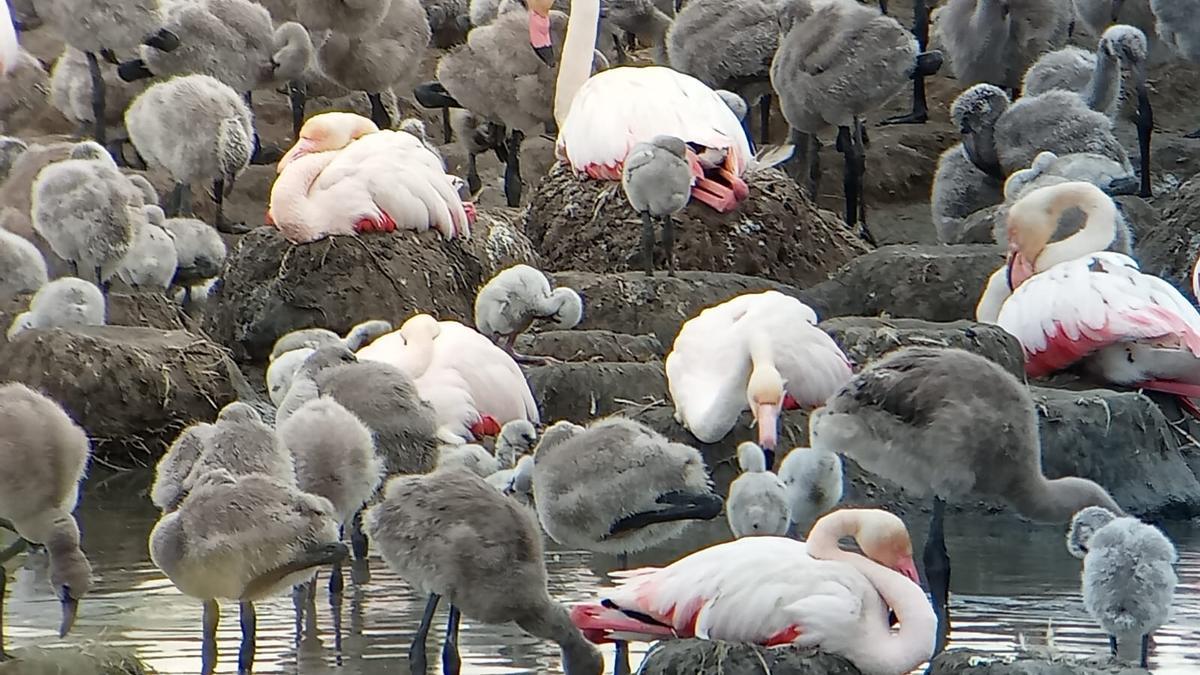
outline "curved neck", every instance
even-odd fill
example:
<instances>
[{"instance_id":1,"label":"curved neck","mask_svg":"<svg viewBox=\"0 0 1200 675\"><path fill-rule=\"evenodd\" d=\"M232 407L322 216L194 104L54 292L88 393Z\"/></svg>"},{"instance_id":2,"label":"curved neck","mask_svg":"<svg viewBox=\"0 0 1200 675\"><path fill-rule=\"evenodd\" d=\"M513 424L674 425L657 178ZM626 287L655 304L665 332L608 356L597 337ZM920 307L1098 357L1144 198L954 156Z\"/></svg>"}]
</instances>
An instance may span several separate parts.
<instances>
[{"instance_id":1,"label":"curved neck","mask_svg":"<svg viewBox=\"0 0 1200 675\"><path fill-rule=\"evenodd\" d=\"M1098 49L1096 55L1096 64L1092 73L1084 98L1085 102L1090 109L1100 112L1107 112L1108 105L1113 101L1120 84L1120 68L1117 58L1103 49Z\"/></svg>"},{"instance_id":2,"label":"curved neck","mask_svg":"<svg viewBox=\"0 0 1200 675\"><path fill-rule=\"evenodd\" d=\"M575 96L591 75L592 64L598 29L600 0L572 0L565 38L561 53L555 93L554 109L555 121L561 130Z\"/></svg>"},{"instance_id":3,"label":"curved neck","mask_svg":"<svg viewBox=\"0 0 1200 675\"><path fill-rule=\"evenodd\" d=\"M1125 513L1101 486L1089 480L1076 477L1066 477L1055 479L1047 479L1040 473L1031 480L1017 482L1007 500L1025 517L1039 522L1054 523L1068 522L1080 510L1089 506L1101 506L1117 514Z\"/></svg>"},{"instance_id":4,"label":"curved neck","mask_svg":"<svg viewBox=\"0 0 1200 675\"><path fill-rule=\"evenodd\" d=\"M1076 233L1058 242L1048 244L1037 258L1034 270L1041 272L1057 264L1106 250L1116 236L1116 208L1114 202L1106 195L1097 191L1065 191L1052 202L1048 211L1048 220L1052 227L1056 227L1060 217L1067 208L1077 207L1085 214L1084 226Z\"/></svg>"},{"instance_id":5,"label":"curved neck","mask_svg":"<svg viewBox=\"0 0 1200 675\"><path fill-rule=\"evenodd\" d=\"M769 339L760 335L752 335L749 342L749 351L751 368L747 384L747 396L748 400L752 399L751 393L761 390L773 391L777 389L783 389L782 376L774 364L774 355ZM781 400L784 394L780 393Z\"/></svg>"},{"instance_id":6,"label":"curved neck","mask_svg":"<svg viewBox=\"0 0 1200 675\"><path fill-rule=\"evenodd\" d=\"M310 207L309 192L316 179L333 158L334 152L321 152L303 156L289 163L273 184L270 197L270 212L277 228L284 229L291 225L305 226L310 220Z\"/></svg>"}]
</instances>

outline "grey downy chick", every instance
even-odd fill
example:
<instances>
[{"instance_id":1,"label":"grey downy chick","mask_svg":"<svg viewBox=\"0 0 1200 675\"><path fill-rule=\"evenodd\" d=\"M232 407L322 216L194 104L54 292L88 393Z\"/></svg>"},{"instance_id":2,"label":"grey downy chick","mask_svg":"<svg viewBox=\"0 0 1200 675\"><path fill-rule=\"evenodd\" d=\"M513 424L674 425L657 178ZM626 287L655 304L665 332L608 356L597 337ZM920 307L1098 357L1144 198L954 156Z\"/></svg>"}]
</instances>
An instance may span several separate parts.
<instances>
[{"instance_id":1,"label":"grey downy chick","mask_svg":"<svg viewBox=\"0 0 1200 675\"><path fill-rule=\"evenodd\" d=\"M642 216L642 248L646 275L653 275L654 218L662 219L663 245L669 275L674 275L674 260L673 255L674 227L672 216L685 208L690 198L691 185L694 179L687 158L687 145L682 139L670 136L657 136L649 142L635 145L626 159L623 167L622 182L629 204Z\"/></svg>"}]
</instances>

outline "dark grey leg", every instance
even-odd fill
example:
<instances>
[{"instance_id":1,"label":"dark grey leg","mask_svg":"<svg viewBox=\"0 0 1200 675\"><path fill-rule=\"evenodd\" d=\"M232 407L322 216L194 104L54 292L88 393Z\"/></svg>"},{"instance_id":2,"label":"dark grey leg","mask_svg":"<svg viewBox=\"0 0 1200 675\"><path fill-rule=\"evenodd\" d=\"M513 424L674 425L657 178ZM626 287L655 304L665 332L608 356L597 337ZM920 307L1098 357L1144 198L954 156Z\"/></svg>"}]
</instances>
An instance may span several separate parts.
<instances>
[{"instance_id":1,"label":"dark grey leg","mask_svg":"<svg viewBox=\"0 0 1200 675\"><path fill-rule=\"evenodd\" d=\"M1140 654L1140 667L1148 670L1148 658L1150 634L1142 635Z\"/></svg>"},{"instance_id":2,"label":"dark grey leg","mask_svg":"<svg viewBox=\"0 0 1200 675\"><path fill-rule=\"evenodd\" d=\"M504 180L504 185L507 205L511 207L519 206L522 188L519 157L523 136L521 131L514 129L509 135L507 143L507 159Z\"/></svg>"},{"instance_id":3,"label":"dark grey leg","mask_svg":"<svg viewBox=\"0 0 1200 675\"><path fill-rule=\"evenodd\" d=\"M311 581L292 586L292 594L295 623L295 644L299 645L302 641L304 633L303 629L308 596L309 592L308 587Z\"/></svg>"},{"instance_id":4,"label":"dark grey leg","mask_svg":"<svg viewBox=\"0 0 1200 675\"><path fill-rule=\"evenodd\" d=\"M105 107L105 85L96 54L88 51L86 55L92 87L93 130L94 140L102 146L106 146Z\"/></svg>"},{"instance_id":5,"label":"dark grey leg","mask_svg":"<svg viewBox=\"0 0 1200 675\"><path fill-rule=\"evenodd\" d=\"M1199 128L1185 135L1185 138L1196 139L1200 138L1200 128Z\"/></svg>"},{"instance_id":6,"label":"dark grey leg","mask_svg":"<svg viewBox=\"0 0 1200 675\"><path fill-rule=\"evenodd\" d=\"M443 647L442 659L444 675L459 675L461 667L461 661L458 649L458 635L461 615L457 607L451 605L449 613L445 643Z\"/></svg>"},{"instance_id":7,"label":"dark grey leg","mask_svg":"<svg viewBox=\"0 0 1200 675\"><path fill-rule=\"evenodd\" d=\"M7 573L0 569L0 662L6 661L10 658L4 650L3 612L7 581Z\"/></svg>"},{"instance_id":8,"label":"dark grey leg","mask_svg":"<svg viewBox=\"0 0 1200 675\"><path fill-rule=\"evenodd\" d=\"M353 554L356 560L366 560L368 555L368 539L362 528L362 514L361 510L353 516L351 523L351 530L350 537Z\"/></svg>"},{"instance_id":9,"label":"dark grey leg","mask_svg":"<svg viewBox=\"0 0 1200 675\"><path fill-rule=\"evenodd\" d=\"M471 152L468 157L467 183L471 195L477 194L481 187L481 181L477 169L477 155Z\"/></svg>"},{"instance_id":10,"label":"dark grey leg","mask_svg":"<svg viewBox=\"0 0 1200 675\"><path fill-rule=\"evenodd\" d=\"M444 143L450 143L453 139L453 135L449 117L449 107L442 107L442 122Z\"/></svg>"},{"instance_id":11,"label":"dark grey leg","mask_svg":"<svg viewBox=\"0 0 1200 675\"><path fill-rule=\"evenodd\" d=\"M248 675L252 672L256 646L256 613L252 602L244 601L240 603L240 619L242 634L242 642L239 650L238 665L238 675Z\"/></svg>"},{"instance_id":12,"label":"dark grey leg","mask_svg":"<svg viewBox=\"0 0 1200 675\"><path fill-rule=\"evenodd\" d=\"M177 217L183 215L192 215L192 211L190 197L190 186L185 183L176 183L174 188L168 198L164 212L167 217Z\"/></svg>"},{"instance_id":13,"label":"dark grey leg","mask_svg":"<svg viewBox=\"0 0 1200 675\"><path fill-rule=\"evenodd\" d=\"M379 93L369 93L368 96L371 106L371 120L381 129L391 129L391 121L390 116L384 107Z\"/></svg>"},{"instance_id":14,"label":"dark grey leg","mask_svg":"<svg viewBox=\"0 0 1200 675\"><path fill-rule=\"evenodd\" d=\"M306 105L307 92L306 85L302 82L289 82L287 86L290 106L291 107L293 131L293 138L297 140L299 139L300 130L303 125Z\"/></svg>"},{"instance_id":15,"label":"dark grey leg","mask_svg":"<svg viewBox=\"0 0 1200 675\"><path fill-rule=\"evenodd\" d=\"M950 633L949 603L950 562L944 540L944 530L943 526L945 503L941 498L935 497L929 532L924 551L923 557L926 579L932 598L932 602L938 621L938 631L934 654L939 654L944 650Z\"/></svg>"},{"instance_id":16,"label":"dark grey leg","mask_svg":"<svg viewBox=\"0 0 1200 675\"><path fill-rule=\"evenodd\" d=\"M865 169L866 133L864 125L861 119L856 119L853 138L855 154L855 165L857 189L858 215L860 226L860 236L874 247L878 245L868 227L866 214L865 185Z\"/></svg>"},{"instance_id":17,"label":"dark grey leg","mask_svg":"<svg viewBox=\"0 0 1200 675\"><path fill-rule=\"evenodd\" d=\"M202 667L201 675L210 675L215 672L215 668L217 661L217 640L216 635L220 612L218 604L215 600L206 600L203 605Z\"/></svg>"},{"instance_id":18,"label":"dark grey leg","mask_svg":"<svg viewBox=\"0 0 1200 675\"><path fill-rule=\"evenodd\" d=\"M618 641L614 643L614 675L630 675L631 672L628 643L624 641Z\"/></svg>"},{"instance_id":19,"label":"dark grey leg","mask_svg":"<svg viewBox=\"0 0 1200 675\"><path fill-rule=\"evenodd\" d=\"M425 675L427 670L426 641L440 597L436 594L430 594L420 623L409 651L409 662L411 675Z\"/></svg>"},{"instance_id":20,"label":"dark grey leg","mask_svg":"<svg viewBox=\"0 0 1200 675\"><path fill-rule=\"evenodd\" d=\"M674 256L673 252L674 238L674 223L673 216L669 214L664 217L662 227L663 231L662 244L665 253L668 276L675 276Z\"/></svg>"},{"instance_id":21,"label":"dark grey leg","mask_svg":"<svg viewBox=\"0 0 1200 675\"><path fill-rule=\"evenodd\" d=\"M643 224L641 242L643 257L644 272L649 276L654 276L654 266L653 251L655 240L655 235L653 219L649 211L643 211L642 216Z\"/></svg>"},{"instance_id":22,"label":"dark grey leg","mask_svg":"<svg viewBox=\"0 0 1200 675\"><path fill-rule=\"evenodd\" d=\"M340 595L344 590L344 582L341 562L335 562L332 566L330 575L329 590L330 595Z\"/></svg>"},{"instance_id":23,"label":"dark grey leg","mask_svg":"<svg viewBox=\"0 0 1200 675\"><path fill-rule=\"evenodd\" d=\"M1109 641L1110 651L1113 657L1117 656L1118 651L1118 644L1115 635L1109 635Z\"/></svg>"},{"instance_id":24,"label":"dark grey leg","mask_svg":"<svg viewBox=\"0 0 1200 675\"><path fill-rule=\"evenodd\" d=\"M887 0L879 0L879 6L881 13L885 15L888 14L888 4Z\"/></svg>"},{"instance_id":25,"label":"dark grey leg","mask_svg":"<svg viewBox=\"0 0 1200 675\"><path fill-rule=\"evenodd\" d=\"M769 143L770 131L770 115L772 100L772 94L764 94L759 101L760 131L760 142L764 147Z\"/></svg>"},{"instance_id":26,"label":"dark grey leg","mask_svg":"<svg viewBox=\"0 0 1200 675\"><path fill-rule=\"evenodd\" d=\"M95 278L97 287L106 295L110 284L105 282L102 277L103 274L101 266L96 266L94 269Z\"/></svg>"},{"instance_id":27,"label":"dark grey leg","mask_svg":"<svg viewBox=\"0 0 1200 675\"><path fill-rule=\"evenodd\" d=\"M217 230L224 233L237 235L249 232L251 228L242 223L233 223L228 221L225 217L223 211L223 207L225 196L232 191L232 183L226 183L225 178L219 178L214 182L213 191L213 195L216 208L215 222L215 226Z\"/></svg>"},{"instance_id":28,"label":"dark grey leg","mask_svg":"<svg viewBox=\"0 0 1200 675\"><path fill-rule=\"evenodd\" d=\"M1140 158L1140 188L1139 197L1148 198L1152 196L1151 175L1151 144L1153 129L1153 112L1147 89L1144 83L1140 83L1137 87L1137 111L1135 123L1137 130Z\"/></svg>"},{"instance_id":29,"label":"dark grey leg","mask_svg":"<svg viewBox=\"0 0 1200 675\"><path fill-rule=\"evenodd\" d=\"M887 119L882 124L900 124L925 123L928 119L928 110L926 98L925 78L928 74L919 62L913 75L913 107L911 113ZM923 55L926 51L929 39L929 14L926 0L914 0L914 23L912 31L918 42L918 52ZM885 2L881 0L881 9L886 13Z\"/></svg>"},{"instance_id":30,"label":"dark grey leg","mask_svg":"<svg viewBox=\"0 0 1200 675\"><path fill-rule=\"evenodd\" d=\"M845 208L844 217L847 224L852 226L858 223L858 191L854 144L850 128L842 125L838 130L836 145L837 150L843 154L844 164L843 184L845 201Z\"/></svg>"}]
</instances>

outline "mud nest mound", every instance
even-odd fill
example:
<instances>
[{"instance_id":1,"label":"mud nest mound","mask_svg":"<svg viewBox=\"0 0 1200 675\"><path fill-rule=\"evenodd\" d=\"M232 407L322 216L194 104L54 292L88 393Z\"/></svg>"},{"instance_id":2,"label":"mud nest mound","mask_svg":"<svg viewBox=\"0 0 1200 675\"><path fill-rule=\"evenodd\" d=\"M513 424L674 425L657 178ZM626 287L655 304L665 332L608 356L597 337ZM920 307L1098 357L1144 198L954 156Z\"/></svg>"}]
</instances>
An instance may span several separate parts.
<instances>
[{"instance_id":1,"label":"mud nest mound","mask_svg":"<svg viewBox=\"0 0 1200 675\"><path fill-rule=\"evenodd\" d=\"M790 647L768 649L754 645L695 639L661 641L648 653L638 671L639 675L692 675L698 673L709 675L747 675L753 673L764 673L768 675L859 675L860 671L843 657Z\"/></svg>"},{"instance_id":2,"label":"mud nest mound","mask_svg":"<svg viewBox=\"0 0 1200 675\"><path fill-rule=\"evenodd\" d=\"M196 421L211 421L221 407L235 399L229 368L236 368L219 346L188 332L117 326L106 326L74 330L28 330L18 335L10 342L0 342L0 381L19 381L33 387L63 405L72 418L84 428L92 440L95 457L119 466L152 465L182 428Z\"/></svg>"},{"instance_id":3,"label":"mud nest mound","mask_svg":"<svg viewBox=\"0 0 1200 675\"><path fill-rule=\"evenodd\" d=\"M72 675L153 675L157 672L144 664L131 650L108 647L95 643L78 646L51 649L25 648L12 653L13 659L0 663L0 675L60 675L65 673Z\"/></svg>"},{"instance_id":4,"label":"mud nest mound","mask_svg":"<svg viewBox=\"0 0 1200 675\"><path fill-rule=\"evenodd\" d=\"M318 326L343 334L360 321L383 318L398 324L416 312L428 312L440 318L471 322L475 292L498 266L521 261L521 237L517 229L488 227L483 216L469 241L446 241L434 232L332 237L308 244L294 245L273 228L259 228L245 235L227 259L219 290L209 304L214 310L204 318L205 331L230 349L237 360L265 361L276 338L295 329Z\"/></svg>"},{"instance_id":5,"label":"mud nest mound","mask_svg":"<svg viewBox=\"0 0 1200 675\"><path fill-rule=\"evenodd\" d=\"M181 318L182 314L177 305L160 293L149 292L141 293L126 293L110 292L106 297L106 324L112 326L133 326L155 328L163 330L181 330L185 328ZM33 293L23 293L7 299L0 298L0 334L7 330L15 316L27 310Z\"/></svg>"},{"instance_id":6,"label":"mud nest mound","mask_svg":"<svg viewBox=\"0 0 1200 675\"><path fill-rule=\"evenodd\" d=\"M1159 225L1135 239L1135 252L1142 272L1161 277L1172 283L1191 300L1197 300L1193 297L1191 274L1200 250L1200 174L1199 173L1177 189L1163 208Z\"/></svg>"},{"instance_id":7,"label":"mud nest mound","mask_svg":"<svg viewBox=\"0 0 1200 675\"><path fill-rule=\"evenodd\" d=\"M677 270L721 271L763 277L801 285L815 284L848 261L869 249L839 218L819 210L801 195L793 181L778 170L768 169L747 175L751 196L732 213L720 214L694 200L676 217L674 250ZM604 273L641 268L641 220L629 204L619 182L580 180L567 167L556 163L536 187L527 214L526 232L550 270L578 270ZM661 247L656 247L656 256L662 261Z\"/></svg>"}]
</instances>

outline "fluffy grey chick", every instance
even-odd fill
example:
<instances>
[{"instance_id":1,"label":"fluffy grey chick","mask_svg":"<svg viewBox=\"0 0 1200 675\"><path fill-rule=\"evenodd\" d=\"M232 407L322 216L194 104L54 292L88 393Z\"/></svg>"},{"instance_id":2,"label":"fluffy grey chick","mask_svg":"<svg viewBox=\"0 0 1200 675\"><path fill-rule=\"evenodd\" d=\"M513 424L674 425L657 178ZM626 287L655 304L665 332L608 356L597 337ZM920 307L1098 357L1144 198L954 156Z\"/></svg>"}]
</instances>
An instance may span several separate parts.
<instances>
[{"instance_id":1,"label":"fluffy grey chick","mask_svg":"<svg viewBox=\"0 0 1200 675\"><path fill-rule=\"evenodd\" d=\"M785 487L778 476L767 469L762 449L754 442L743 442L737 447L738 462L742 472L730 485L725 507L728 524L735 538L750 536L782 536L787 533L790 523L790 511Z\"/></svg>"},{"instance_id":2,"label":"fluffy grey chick","mask_svg":"<svg viewBox=\"0 0 1200 675\"><path fill-rule=\"evenodd\" d=\"M1082 560L1087 556L1090 541L1095 532L1117 518L1118 516L1107 509L1097 506L1092 506L1081 510L1073 517L1069 525L1066 537L1066 546L1071 555Z\"/></svg>"},{"instance_id":3,"label":"fluffy grey chick","mask_svg":"<svg viewBox=\"0 0 1200 675\"><path fill-rule=\"evenodd\" d=\"M206 451L206 445L215 426L204 422L191 425L182 430L157 463L155 470L155 479L150 489L151 502L163 513L174 510L187 494L185 487L185 481L201 455Z\"/></svg>"},{"instance_id":4,"label":"fluffy grey chick","mask_svg":"<svg viewBox=\"0 0 1200 675\"><path fill-rule=\"evenodd\" d=\"M433 46L440 49L447 49L463 42L471 26L469 15L469 5L468 0L422 0L431 31Z\"/></svg>"},{"instance_id":5,"label":"fluffy grey chick","mask_svg":"<svg viewBox=\"0 0 1200 675\"><path fill-rule=\"evenodd\" d=\"M997 87L978 86L967 89L954 100L951 106L951 118L958 127L962 142L947 149L940 157L932 188L931 207L933 222L941 243L961 243L964 235L963 225L966 218L977 210L1002 202L1005 174L997 153L995 137L995 124L1011 105L1008 96Z\"/></svg>"},{"instance_id":6,"label":"fluffy grey chick","mask_svg":"<svg viewBox=\"0 0 1200 675\"><path fill-rule=\"evenodd\" d=\"M534 503L533 496L533 471L534 459L532 455L523 455L517 462L515 468L498 471L484 478L487 483L504 494L516 500L523 505L532 507Z\"/></svg>"},{"instance_id":7,"label":"fluffy grey chick","mask_svg":"<svg viewBox=\"0 0 1200 675\"><path fill-rule=\"evenodd\" d=\"M175 276L178 264L177 252L172 238L164 228L165 218L161 208L155 204L148 204L142 208L149 222L140 227L133 244L118 265L116 273L117 277L134 289L156 289L165 291L170 287Z\"/></svg>"},{"instance_id":8,"label":"fluffy grey chick","mask_svg":"<svg viewBox=\"0 0 1200 675\"><path fill-rule=\"evenodd\" d=\"M11 136L0 136L0 185L4 182L8 176L12 168L17 161L25 152L28 148L28 144L19 138Z\"/></svg>"},{"instance_id":9,"label":"fluffy grey chick","mask_svg":"<svg viewBox=\"0 0 1200 675\"><path fill-rule=\"evenodd\" d=\"M667 47L667 35L673 24L673 18L659 8L653 0L606 0L603 21L610 26L633 36L641 43L651 47L651 56L655 64L666 66L669 62ZM741 39L751 39L746 35Z\"/></svg>"},{"instance_id":10,"label":"fluffy grey chick","mask_svg":"<svg viewBox=\"0 0 1200 675\"><path fill-rule=\"evenodd\" d=\"M77 276L88 275L104 289L146 221L141 194L119 170L107 152L98 144L86 142L75 145L69 159L47 165L37 176L31 192L31 215L33 228L49 245L56 255L72 264Z\"/></svg>"},{"instance_id":11,"label":"fluffy grey chick","mask_svg":"<svg viewBox=\"0 0 1200 675\"><path fill-rule=\"evenodd\" d=\"M376 338L393 330L392 324L384 320L369 320L353 326L345 336L341 337L332 331L322 328L299 329L285 334L276 340L269 358L273 361L284 353L297 349L306 348L315 349L325 345L344 344L350 351L355 352L370 343Z\"/></svg>"},{"instance_id":12,"label":"fluffy grey chick","mask_svg":"<svg viewBox=\"0 0 1200 675\"><path fill-rule=\"evenodd\" d=\"M27 239L0 227L0 301L21 293L35 291L48 281L48 276L46 262L40 251Z\"/></svg>"},{"instance_id":13,"label":"fluffy grey chick","mask_svg":"<svg viewBox=\"0 0 1200 675\"><path fill-rule=\"evenodd\" d=\"M639 551L681 534L689 520L712 519L720 514L722 499L713 492L703 459L696 449L669 440L643 424L623 418L607 418L560 440L559 433L547 430L535 453L534 480L537 491L539 517L548 534L561 544L618 555Z\"/></svg>"},{"instance_id":14,"label":"fluffy grey chick","mask_svg":"<svg viewBox=\"0 0 1200 675\"><path fill-rule=\"evenodd\" d=\"M955 78L963 85L987 83L1013 90L1017 89L1026 70L1043 54L1066 45L1073 9L1070 2L1035 0L951 0L932 12L933 39L944 50Z\"/></svg>"},{"instance_id":15,"label":"fluffy grey chick","mask_svg":"<svg viewBox=\"0 0 1200 675\"><path fill-rule=\"evenodd\" d=\"M204 601L204 628L201 673L214 673L217 651L216 629L219 618L219 598L240 601L243 637L238 667L247 673L252 670L255 623L253 602L313 578L316 568L345 558L348 550L339 540L337 524L332 506L326 499L299 491L294 484L261 473L238 477L223 469L203 474L179 508L162 516L149 535L149 548L152 561L182 593Z\"/></svg>"},{"instance_id":16,"label":"fluffy grey chick","mask_svg":"<svg viewBox=\"0 0 1200 675\"><path fill-rule=\"evenodd\" d=\"M87 435L56 402L19 383L0 384L0 458L4 459L0 473L0 515L24 541L44 545L49 552L50 582L62 608L61 637L69 631L75 619L78 602L91 588L91 566L80 547L80 531L72 514L78 501L79 485L85 473L91 452ZM4 650L0 634L0 656Z\"/></svg>"},{"instance_id":17,"label":"fluffy grey chick","mask_svg":"<svg viewBox=\"0 0 1200 675\"><path fill-rule=\"evenodd\" d=\"M759 141L764 144L768 142L769 114L772 98L769 73L771 61L779 45L779 6L774 0L751 0L732 3L728 0L690 0L677 15L666 36L666 46L669 64L672 68L691 75L714 89L729 88L744 97L745 102L758 101L761 126ZM749 127L744 114L738 117Z\"/></svg>"},{"instance_id":18,"label":"fluffy grey chick","mask_svg":"<svg viewBox=\"0 0 1200 675\"><path fill-rule=\"evenodd\" d=\"M209 471L223 469L236 476L263 474L296 485L296 476L293 457L273 429L263 421L261 415L251 406L238 400L225 406L218 414L212 428L204 440L203 449L182 484L183 492L190 492L198 480Z\"/></svg>"},{"instance_id":19,"label":"fluffy grey chick","mask_svg":"<svg viewBox=\"0 0 1200 675\"><path fill-rule=\"evenodd\" d=\"M550 281L543 272L524 264L517 264L500 271L479 290L474 303L474 321L478 331L501 345L517 361L523 363L545 363L547 359L516 354L515 347L516 338L536 321L545 321L551 329L570 329L578 325L582 317L583 303L578 292L568 287L551 288Z\"/></svg>"},{"instance_id":20,"label":"fluffy grey chick","mask_svg":"<svg viewBox=\"0 0 1200 675\"><path fill-rule=\"evenodd\" d=\"M106 306L104 296L96 286L87 281L71 277L63 277L50 282L41 287L30 301L29 311L15 319L13 329L20 323L26 329L50 329L59 328L68 330L89 326L100 326L105 324ZM20 330L10 330L7 337L11 340Z\"/></svg>"},{"instance_id":21,"label":"fluffy grey chick","mask_svg":"<svg viewBox=\"0 0 1200 675\"><path fill-rule=\"evenodd\" d=\"M345 345L330 345L317 350L306 360L302 369L314 382L319 395L330 396L361 420L373 433L377 451L384 459L388 473L416 474L431 471L435 465L436 437L436 420L432 409L418 395L413 380L399 368L377 362L359 362Z\"/></svg>"},{"instance_id":22,"label":"fluffy grey chick","mask_svg":"<svg viewBox=\"0 0 1200 675\"><path fill-rule=\"evenodd\" d=\"M600 655L571 622L566 608L551 598L548 589L541 535L530 511L506 498L477 476L461 471L438 471L427 475L394 477L387 483L384 500L366 512L366 528L388 565L419 592L429 595L425 616L431 618L441 597L451 604L444 661L458 663L457 632L461 616L488 623L514 623L533 636L556 642L562 650L563 670L568 675L599 675L605 665ZM409 654L413 673L426 671L425 644L431 621L425 620L419 627Z\"/></svg>"},{"instance_id":23,"label":"fluffy grey chick","mask_svg":"<svg viewBox=\"0 0 1200 675\"><path fill-rule=\"evenodd\" d=\"M296 479L301 490L324 497L332 503L340 526L344 530L350 524L350 536L356 560L367 560L367 542L361 528L361 510L378 489L384 476L384 466L376 451L371 431L354 415L330 397L320 397L305 404L278 427L279 438L294 456ZM330 581L330 592L339 593L343 587L340 565L335 564Z\"/></svg>"},{"instance_id":24,"label":"fluffy grey chick","mask_svg":"<svg viewBox=\"0 0 1200 675\"><path fill-rule=\"evenodd\" d=\"M442 469L448 468L466 470L485 478L501 472L511 472L517 458L530 452L536 437L536 431L531 423L526 420L512 420L502 427L496 439L494 455L478 444L444 445L439 448L437 468Z\"/></svg>"},{"instance_id":25,"label":"fluffy grey chick","mask_svg":"<svg viewBox=\"0 0 1200 675\"><path fill-rule=\"evenodd\" d=\"M738 119L744 122L749 111L749 107L747 101L741 96L729 90L720 89L715 92L730 109Z\"/></svg>"},{"instance_id":26,"label":"fluffy grey chick","mask_svg":"<svg viewBox=\"0 0 1200 675\"><path fill-rule=\"evenodd\" d=\"M1098 154L1109 158L1132 170L1127 154L1113 133L1112 120L1105 115L1090 109L1078 94L1062 90L1052 90L1036 96L1025 96L1017 100L997 121L995 127L996 149L1000 164L1006 174L1029 166L1041 151L1051 151L1061 155L1084 152ZM983 88L991 85L976 85Z\"/></svg>"},{"instance_id":27,"label":"fluffy grey chick","mask_svg":"<svg viewBox=\"0 0 1200 675\"><path fill-rule=\"evenodd\" d=\"M791 450L782 460L778 473L786 491L792 523L792 531L798 535L808 532L817 519L831 510L840 502L843 495L843 463L840 456L830 451L799 447Z\"/></svg>"},{"instance_id":28,"label":"fluffy grey chick","mask_svg":"<svg viewBox=\"0 0 1200 675\"><path fill-rule=\"evenodd\" d=\"M214 228L200 220L184 217L166 218L162 226L171 237L177 256L177 265L174 277L171 281L172 286L183 288L183 303L186 307L192 303L192 286L204 283L219 276L227 256L227 247L222 237Z\"/></svg>"},{"instance_id":29,"label":"fluffy grey chick","mask_svg":"<svg viewBox=\"0 0 1200 675\"><path fill-rule=\"evenodd\" d=\"M50 71L49 98L51 105L65 117L79 126L81 136L90 135L95 125L94 115L92 75L86 54L70 46L66 46ZM99 65L105 91L104 124L108 129L123 127L123 113L128 105L146 86L141 83L131 83L121 80L115 66L102 61Z\"/></svg>"},{"instance_id":30,"label":"fluffy grey chick","mask_svg":"<svg viewBox=\"0 0 1200 675\"><path fill-rule=\"evenodd\" d=\"M1149 0L1156 21L1155 28L1162 41L1178 56L1193 63L1200 63L1200 17L1200 0ZM1187 134L1187 138L1200 138L1200 129Z\"/></svg>"},{"instance_id":31,"label":"fluffy grey chick","mask_svg":"<svg viewBox=\"0 0 1200 675\"><path fill-rule=\"evenodd\" d=\"M452 109L449 113L449 121L451 129L459 144L467 155L467 183L469 192L474 195L480 191L482 184L478 173L477 156L490 150L496 152L498 159L505 161L504 147L506 132L504 126L464 109Z\"/></svg>"},{"instance_id":32,"label":"fluffy grey chick","mask_svg":"<svg viewBox=\"0 0 1200 675\"><path fill-rule=\"evenodd\" d=\"M1114 656L1127 661L1138 659L1142 668L1148 667L1149 636L1168 620L1177 581L1174 565L1177 560L1176 548L1159 529L1131 517L1115 518L1095 530L1085 542L1081 537L1078 544L1086 552L1083 558L1082 589L1085 607L1090 614L1110 636L1110 644ZM1086 509L1076 515L1076 519L1093 519ZM1077 528L1073 519L1072 532Z\"/></svg>"},{"instance_id":33,"label":"fluffy grey chick","mask_svg":"<svg viewBox=\"0 0 1200 675\"><path fill-rule=\"evenodd\" d=\"M132 143L151 169L165 172L176 185L166 210L168 216L190 215L191 205L188 190L195 184L211 186L216 206L215 224L219 231L241 234L246 229L226 222L223 212L223 200L233 188L234 181L247 167L254 149L254 135L252 113L241 95L227 85L207 75L185 75L152 85L134 100L125 114L126 127ZM179 129L187 129L189 133L181 134Z\"/></svg>"},{"instance_id":34,"label":"fluffy grey chick","mask_svg":"<svg viewBox=\"0 0 1200 675\"><path fill-rule=\"evenodd\" d=\"M654 219L661 219L663 231L662 240L668 274L674 276L674 257L673 253L674 231L673 215L683 210L689 201L691 187L694 179L686 155L688 146L682 139L671 136L657 136L647 143L638 143L631 150L624 163L622 174L622 185L629 203L642 217L642 248L645 273L652 276L654 271L653 252L655 237Z\"/></svg>"}]
</instances>

